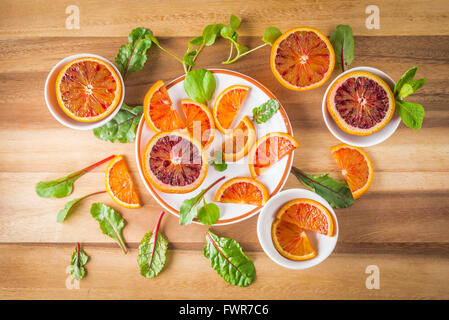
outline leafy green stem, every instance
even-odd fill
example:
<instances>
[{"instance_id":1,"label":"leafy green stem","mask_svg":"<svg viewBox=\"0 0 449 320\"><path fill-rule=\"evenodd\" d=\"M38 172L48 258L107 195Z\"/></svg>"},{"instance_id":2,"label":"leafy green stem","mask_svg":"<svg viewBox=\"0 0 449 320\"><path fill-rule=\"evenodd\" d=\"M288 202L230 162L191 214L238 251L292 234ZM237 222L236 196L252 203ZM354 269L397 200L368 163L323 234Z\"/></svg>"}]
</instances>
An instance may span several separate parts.
<instances>
[{"instance_id":1,"label":"leafy green stem","mask_svg":"<svg viewBox=\"0 0 449 320\"><path fill-rule=\"evenodd\" d=\"M205 189L201 191L197 199L193 204L193 206L195 205L203 199L205 194L214 186L220 182L221 180L225 179L225 176L222 177L218 179L210 185Z\"/></svg>"},{"instance_id":2,"label":"leafy green stem","mask_svg":"<svg viewBox=\"0 0 449 320\"><path fill-rule=\"evenodd\" d=\"M292 166L291 170L295 172L297 174L303 177L307 180L313 183L315 183L328 190L332 192L336 192L335 191L328 187L310 178L304 174L299 170L296 168ZM337 194L338 197L342 197L341 196Z\"/></svg>"},{"instance_id":3,"label":"leafy green stem","mask_svg":"<svg viewBox=\"0 0 449 320\"><path fill-rule=\"evenodd\" d=\"M120 126L136 118L137 117L141 116L143 113L144 112L139 112L141 113L138 113L130 118L129 118L126 120L122 122L117 124L117 126Z\"/></svg>"},{"instance_id":4,"label":"leafy green stem","mask_svg":"<svg viewBox=\"0 0 449 320\"><path fill-rule=\"evenodd\" d=\"M108 157L85 168L66 177L66 179L59 182L57 183L59 184L66 181L67 180L83 175L89 171L102 164L114 158L115 156L116 155L112 155Z\"/></svg>"},{"instance_id":5,"label":"leafy green stem","mask_svg":"<svg viewBox=\"0 0 449 320\"><path fill-rule=\"evenodd\" d=\"M203 48L204 48L205 44L204 41L196 51L195 55L192 57L192 61L195 62L197 57ZM187 68L187 72L191 71L191 70L193 66L188 66Z\"/></svg>"},{"instance_id":6,"label":"leafy green stem","mask_svg":"<svg viewBox=\"0 0 449 320\"><path fill-rule=\"evenodd\" d=\"M158 236L159 228L163 215L164 217L165 212L163 210L160 214L158 219L153 233L154 237L153 247L150 258L148 264L148 265L150 268L153 260L154 252L156 251L156 247Z\"/></svg>"}]
</instances>

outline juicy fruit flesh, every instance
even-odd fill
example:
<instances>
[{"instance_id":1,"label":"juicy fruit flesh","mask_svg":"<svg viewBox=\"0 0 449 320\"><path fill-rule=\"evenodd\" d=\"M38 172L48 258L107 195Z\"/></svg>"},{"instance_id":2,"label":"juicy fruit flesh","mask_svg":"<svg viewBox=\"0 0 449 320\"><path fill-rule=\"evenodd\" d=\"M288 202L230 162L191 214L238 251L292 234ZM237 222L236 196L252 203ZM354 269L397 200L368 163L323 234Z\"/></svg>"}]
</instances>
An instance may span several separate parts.
<instances>
[{"instance_id":1,"label":"juicy fruit flesh","mask_svg":"<svg viewBox=\"0 0 449 320\"><path fill-rule=\"evenodd\" d=\"M389 97L385 89L375 81L366 77L359 77L355 78L348 78L336 91L334 99L335 108L340 115L348 125L362 129L368 129L379 123L385 118L390 107Z\"/></svg>"},{"instance_id":2,"label":"juicy fruit flesh","mask_svg":"<svg viewBox=\"0 0 449 320\"><path fill-rule=\"evenodd\" d=\"M151 120L158 129L164 132L182 128L184 127L184 123L180 117L176 110L172 109L172 102L165 87L166 86L162 86L156 91L155 91L150 101L149 115Z\"/></svg>"},{"instance_id":3,"label":"juicy fruit flesh","mask_svg":"<svg viewBox=\"0 0 449 320\"><path fill-rule=\"evenodd\" d=\"M287 36L279 45L276 52L275 63L275 67L284 80L297 87L307 87L322 80L329 70L330 60L329 50L325 42L315 33L311 31L296 31Z\"/></svg>"},{"instance_id":4,"label":"juicy fruit flesh","mask_svg":"<svg viewBox=\"0 0 449 320\"><path fill-rule=\"evenodd\" d=\"M255 205L259 206L262 205L263 195L261 191L258 187L251 183L247 182L238 182L233 184L224 191L220 197L220 201L223 202L242 203Z\"/></svg>"},{"instance_id":5,"label":"juicy fruit flesh","mask_svg":"<svg viewBox=\"0 0 449 320\"><path fill-rule=\"evenodd\" d=\"M350 188L351 192L355 192L365 185L369 178L369 168L365 158L361 153L355 150L348 148L343 148L334 152L333 154Z\"/></svg>"},{"instance_id":6,"label":"juicy fruit flesh","mask_svg":"<svg viewBox=\"0 0 449 320\"><path fill-rule=\"evenodd\" d=\"M315 252L310 243L310 241L305 231L301 228L296 225L283 220L277 220L273 222L272 229L273 237L282 250L280 250L277 248L280 253L288 258L291 258L291 256L286 256L285 252L293 256L299 257L310 256L310 258L314 256Z\"/></svg>"},{"instance_id":7,"label":"juicy fruit flesh","mask_svg":"<svg viewBox=\"0 0 449 320\"><path fill-rule=\"evenodd\" d=\"M228 92L222 96L219 102L220 106L220 110L217 113L217 117L221 126L226 129L229 129L248 91L243 89L237 88L239 89L234 89Z\"/></svg>"},{"instance_id":8,"label":"juicy fruit flesh","mask_svg":"<svg viewBox=\"0 0 449 320\"><path fill-rule=\"evenodd\" d=\"M225 140L222 145L222 151L225 153L229 153L229 154L238 152L239 151L244 148L248 141L249 129L244 121L241 121L238 126L234 129L232 133L232 137L229 138Z\"/></svg>"},{"instance_id":9,"label":"juicy fruit flesh","mask_svg":"<svg viewBox=\"0 0 449 320\"><path fill-rule=\"evenodd\" d=\"M316 206L308 203L296 203L287 208L282 215L281 219L293 224L295 224L302 228L323 234L328 236L329 225L327 216Z\"/></svg>"},{"instance_id":10,"label":"juicy fruit flesh","mask_svg":"<svg viewBox=\"0 0 449 320\"><path fill-rule=\"evenodd\" d=\"M159 181L167 185L178 186L185 186L194 183L200 176L202 168L202 159L200 150L193 143L182 137L174 135L168 135L158 139L151 149L149 160L149 167L152 172Z\"/></svg>"},{"instance_id":11,"label":"juicy fruit flesh","mask_svg":"<svg viewBox=\"0 0 449 320\"><path fill-rule=\"evenodd\" d=\"M268 138L264 141L257 147L255 161L254 166L256 170L263 170L267 168L295 149L295 147L290 140L282 137L275 136Z\"/></svg>"},{"instance_id":12,"label":"juicy fruit flesh","mask_svg":"<svg viewBox=\"0 0 449 320\"><path fill-rule=\"evenodd\" d=\"M186 127L192 136L203 144L203 146L208 142L212 134L210 120L207 114L198 105L191 103L184 103L182 106L184 113L186 116Z\"/></svg>"},{"instance_id":13,"label":"juicy fruit flesh","mask_svg":"<svg viewBox=\"0 0 449 320\"><path fill-rule=\"evenodd\" d=\"M89 61L80 61L73 64L67 69L61 79L59 87L63 104L71 113L78 117L85 118L98 116L106 111L110 107L116 96L117 84L116 80L109 69L104 65L97 62Z\"/></svg>"},{"instance_id":14,"label":"juicy fruit flesh","mask_svg":"<svg viewBox=\"0 0 449 320\"><path fill-rule=\"evenodd\" d=\"M125 202L134 204L139 203L139 200L133 183L124 159L122 159L116 162L109 172L108 180L112 193L119 199Z\"/></svg>"}]
</instances>

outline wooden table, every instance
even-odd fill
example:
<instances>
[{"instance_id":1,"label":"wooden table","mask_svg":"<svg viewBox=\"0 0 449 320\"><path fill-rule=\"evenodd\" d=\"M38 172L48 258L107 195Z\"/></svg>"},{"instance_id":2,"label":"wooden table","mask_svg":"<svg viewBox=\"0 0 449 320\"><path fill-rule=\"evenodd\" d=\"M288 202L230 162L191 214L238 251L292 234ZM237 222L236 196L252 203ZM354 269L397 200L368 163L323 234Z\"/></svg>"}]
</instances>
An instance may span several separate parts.
<instances>
[{"instance_id":1,"label":"wooden table","mask_svg":"<svg viewBox=\"0 0 449 320\"><path fill-rule=\"evenodd\" d=\"M116 299L231 299L235 298L252 299L393 299L449 298L449 91L447 85L449 74L449 5L447 1L375 1L380 9L380 29L367 29L365 9L372 1L262 1L253 0L221 2L191 1L73 1L80 9L80 30L67 30L65 8L72 2L60 1L5 1L0 3L0 298L5 299ZM264 28L273 25L283 30L300 25L314 26L329 35L337 24L351 24L355 35L355 60L351 66L370 66L380 68L397 80L410 66L419 65L418 76L427 78L426 86L409 100L423 104L427 112L422 130L414 131L402 125L387 142L366 149L374 164L375 174L370 191L349 208L336 210L340 226L340 236L334 253L322 264L306 271L289 271L272 262L261 249L256 234L257 216L237 224L213 228L219 235L237 239L257 268L257 280L246 289L228 285L212 270L202 252L206 227L197 225L180 226L176 217L167 214L160 227L171 243L166 268L157 278L151 280L141 277L136 261L138 244L144 233L152 229L161 208L145 189L138 176L133 144L110 143L96 139L91 131L76 131L63 127L48 113L43 96L45 78L54 64L65 56L83 52L96 53L112 60L131 29L140 26L151 28L163 45L180 55L185 51L188 39L200 34L204 25L227 21L231 13L243 18L241 30L242 42L252 47L259 44ZM329 173L338 179L342 177L328 149L339 142L326 129L321 112L321 102L326 86L307 92L293 92L284 88L276 81L269 68L269 48L264 48L228 67L257 79L275 93L285 108L301 146L295 154L294 165L310 173ZM87 201L63 224L55 223L56 214L68 200L104 188L104 165L76 181L74 193L65 199L42 199L33 191L36 182L60 177L112 154L122 154L126 156L144 206L136 211L118 208L106 194ZM156 48L151 48L147 63L142 71L130 75L126 82L126 102L131 105L141 104L148 88L158 79L169 81L183 73L182 66ZM101 201L116 207L127 221L123 236L131 250L125 256L116 244L100 232L97 222L89 216L89 208L93 201ZM90 257L87 267L88 276L80 282L80 289L66 287L67 268L74 245L79 240ZM221 40L201 54L198 67L222 67L220 61L226 59L228 44ZM367 290L365 269L370 265L377 265L380 271L380 289ZM290 175L284 189L304 187Z\"/></svg>"}]
</instances>

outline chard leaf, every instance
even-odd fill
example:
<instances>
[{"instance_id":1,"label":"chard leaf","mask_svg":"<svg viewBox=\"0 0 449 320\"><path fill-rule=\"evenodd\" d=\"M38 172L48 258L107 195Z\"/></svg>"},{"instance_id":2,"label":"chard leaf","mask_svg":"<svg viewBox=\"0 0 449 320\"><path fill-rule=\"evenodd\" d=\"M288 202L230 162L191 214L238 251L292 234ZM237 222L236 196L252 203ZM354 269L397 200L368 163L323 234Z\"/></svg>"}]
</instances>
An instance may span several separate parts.
<instances>
[{"instance_id":1,"label":"chard leaf","mask_svg":"<svg viewBox=\"0 0 449 320\"><path fill-rule=\"evenodd\" d=\"M204 256L210 260L211 267L227 282L235 286L245 287L251 284L255 280L256 271L253 262L244 254L242 249L238 242L232 239L226 238L221 238L214 234L209 230L206 234L206 244L203 250Z\"/></svg>"},{"instance_id":2,"label":"chard leaf","mask_svg":"<svg viewBox=\"0 0 449 320\"><path fill-rule=\"evenodd\" d=\"M396 99L395 101L396 105L396 109L398 114L402 120L408 127L416 130L421 129L424 117L425 117L425 111L422 105L415 103L409 102L404 100L400 100Z\"/></svg>"},{"instance_id":3,"label":"chard leaf","mask_svg":"<svg viewBox=\"0 0 449 320\"><path fill-rule=\"evenodd\" d=\"M199 209L197 216L199 221L205 225L209 225L208 226L212 225L219 220L220 216L220 212L218 207L216 204L212 203L205 203L204 206Z\"/></svg>"},{"instance_id":4,"label":"chard leaf","mask_svg":"<svg viewBox=\"0 0 449 320\"><path fill-rule=\"evenodd\" d=\"M253 108L252 113L253 111L253 118L255 122L259 124L263 123L267 121L278 111L280 106L278 101L274 99L269 99L269 100L260 106L258 107Z\"/></svg>"},{"instance_id":5,"label":"chard leaf","mask_svg":"<svg viewBox=\"0 0 449 320\"><path fill-rule=\"evenodd\" d=\"M346 182L339 181L332 178L327 174L319 175L311 175L304 172L292 166L291 174L292 173L305 185L310 188L319 195L329 202L330 205L334 208L345 208L350 206L353 204L354 200L351 190Z\"/></svg>"},{"instance_id":6,"label":"chard leaf","mask_svg":"<svg viewBox=\"0 0 449 320\"><path fill-rule=\"evenodd\" d=\"M282 35L281 31L279 29L275 27L268 27L265 31L262 39L263 41L271 46L273 46L274 42Z\"/></svg>"},{"instance_id":7,"label":"chard leaf","mask_svg":"<svg viewBox=\"0 0 449 320\"><path fill-rule=\"evenodd\" d=\"M195 101L207 105L208 101L211 99L216 87L216 83L215 79L213 75L209 70L203 69L197 69L188 72L185 78L184 87L185 91L190 98Z\"/></svg>"},{"instance_id":8,"label":"chard leaf","mask_svg":"<svg viewBox=\"0 0 449 320\"><path fill-rule=\"evenodd\" d=\"M95 195L107 192L105 191L101 191L99 192L95 192L79 198L76 198L70 201L65 204L64 208L59 211L57 217L57 222L62 223L81 201L86 198Z\"/></svg>"},{"instance_id":9,"label":"chard leaf","mask_svg":"<svg viewBox=\"0 0 449 320\"><path fill-rule=\"evenodd\" d=\"M147 29L143 28L136 28L129 33L128 39L129 43L121 46L117 55L115 58L115 61L119 67L120 71L125 79L130 72L134 72L142 69L147 59L146 52L151 46L152 42L151 38L153 35L151 31Z\"/></svg>"},{"instance_id":10,"label":"chard leaf","mask_svg":"<svg viewBox=\"0 0 449 320\"><path fill-rule=\"evenodd\" d=\"M354 40L351 26L345 25L338 25L331 35L329 39L334 49L335 53L335 61L337 66L340 71L345 71L350 65L354 59Z\"/></svg>"},{"instance_id":11,"label":"chard leaf","mask_svg":"<svg viewBox=\"0 0 449 320\"><path fill-rule=\"evenodd\" d=\"M79 243L77 243L72 254L70 268L70 272L74 280L80 280L85 276L86 272L84 265L87 263L89 257L88 256L84 251L85 250L80 249Z\"/></svg>"},{"instance_id":12,"label":"chard leaf","mask_svg":"<svg viewBox=\"0 0 449 320\"><path fill-rule=\"evenodd\" d=\"M121 215L112 208L102 203L93 203L90 211L93 218L99 222L100 228L102 232L110 237L117 242L126 255L127 251L128 251L122 236L122 230L125 224L125 220L123 219Z\"/></svg>"},{"instance_id":13,"label":"chard leaf","mask_svg":"<svg viewBox=\"0 0 449 320\"><path fill-rule=\"evenodd\" d=\"M190 224L197 215L198 211L199 204L201 203L201 199L204 194L203 191L196 196L190 199L187 199L183 201L180 207L180 219L179 221L180 225L186 225Z\"/></svg>"},{"instance_id":14,"label":"chard leaf","mask_svg":"<svg viewBox=\"0 0 449 320\"><path fill-rule=\"evenodd\" d=\"M89 171L105 162L110 160L116 156L113 155L79 171L73 173L65 177L60 178L52 181L38 182L35 187L35 190L38 196L45 198L55 197L60 198L65 197L71 194L73 190L73 183L79 178Z\"/></svg>"},{"instance_id":15,"label":"chard leaf","mask_svg":"<svg viewBox=\"0 0 449 320\"><path fill-rule=\"evenodd\" d=\"M123 103L120 110L115 117L104 125L93 130L95 136L101 140L113 142L118 141L122 143L126 143L134 141L136 129L139 123L143 113L143 106L130 107Z\"/></svg>"},{"instance_id":16,"label":"chard leaf","mask_svg":"<svg viewBox=\"0 0 449 320\"><path fill-rule=\"evenodd\" d=\"M153 278L157 276L162 270L166 262L166 258L168 246L168 241L164 235L159 231L160 222L165 212L161 212L157 223L155 227L154 232L149 232L145 234L141 241L139 248L139 254L137 259L140 269L140 273L147 278Z\"/></svg>"}]
</instances>

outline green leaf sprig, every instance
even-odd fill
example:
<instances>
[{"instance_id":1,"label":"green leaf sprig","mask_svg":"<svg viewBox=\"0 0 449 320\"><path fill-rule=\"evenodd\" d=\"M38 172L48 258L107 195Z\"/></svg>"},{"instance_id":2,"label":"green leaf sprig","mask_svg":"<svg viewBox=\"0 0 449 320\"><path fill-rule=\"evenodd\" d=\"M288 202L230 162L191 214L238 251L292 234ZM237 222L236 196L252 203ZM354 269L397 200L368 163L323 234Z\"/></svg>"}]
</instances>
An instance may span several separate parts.
<instances>
[{"instance_id":1,"label":"green leaf sprig","mask_svg":"<svg viewBox=\"0 0 449 320\"><path fill-rule=\"evenodd\" d=\"M147 278L154 278L161 272L165 265L168 246L168 241L166 237L159 231L159 227L163 216L165 211L162 211L158 219L155 227L153 232L149 232L144 235L139 246L139 254L137 260L140 270L141 275Z\"/></svg>"},{"instance_id":2,"label":"green leaf sprig","mask_svg":"<svg viewBox=\"0 0 449 320\"><path fill-rule=\"evenodd\" d=\"M194 197L183 201L180 207L180 219L179 221L180 225L187 225L191 223L196 216L203 224L208 225L212 225L219 219L220 215L218 206L212 203L207 204L204 197L207 192L214 186L222 180L226 178L223 176L214 182ZM200 209L201 202L203 202L203 207ZM199 209L202 213L200 215ZM206 209L201 210L204 207Z\"/></svg>"},{"instance_id":3,"label":"green leaf sprig","mask_svg":"<svg viewBox=\"0 0 449 320\"><path fill-rule=\"evenodd\" d=\"M224 160L223 152L220 150L215 150L213 154L213 155L209 161L210 164L214 166L215 170L222 172L226 170L227 169L227 165L225 161Z\"/></svg>"},{"instance_id":4,"label":"green leaf sprig","mask_svg":"<svg viewBox=\"0 0 449 320\"><path fill-rule=\"evenodd\" d=\"M71 257L70 272L74 280L80 280L85 276L86 272L84 265L86 264L89 258L87 254L83 251L85 250L80 249L80 244L78 243L77 242Z\"/></svg>"},{"instance_id":5,"label":"green leaf sprig","mask_svg":"<svg viewBox=\"0 0 449 320\"><path fill-rule=\"evenodd\" d=\"M338 69L343 72L348 68L354 59L354 40L351 26L345 25L338 25L329 38L329 40L334 48L335 56L335 61Z\"/></svg>"},{"instance_id":6,"label":"green leaf sprig","mask_svg":"<svg viewBox=\"0 0 449 320\"><path fill-rule=\"evenodd\" d=\"M408 127L416 130L421 128L423 120L425 116L425 111L422 105L404 100L405 98L414 93L425 85L426 79L422 78L417 80L414 80L415 75L418 68L419 67L415 66L408 70L400 79L396 84L394 88L394 92L396 108L398 114L402 120Z\"/></svg>"},{"instance_id":7,"label":"green leaf sprig","mask_svg":"<svg viewBox=\"0 0 449 320\"><path fill-rule=\"evenodd\" d=\"M110 160L116 156L112 155L81 170L73 173L69 175L55 180L42 182L38 182L35 187L35 190L38 196L45 198L55 197L60 198L65 197L71 194L73 190L73 185L75 181L91 170L100 165Z\"/></svg>"},{"instance_id":8,"label":"green leaf sprig","mask_svg":"<svg viewBox=\"0 0 449 320\"><path fill-rule=\"evenodd\" d=\"M270 119L279 109L280 106L278 101L275 99L269 99L269 100L258 107L253 108L252 112L253 114L253 120L257 123L259 124L264 123Z\"/></svg>"},{"instance_id":9,"label":"green leaf sprig","mask_svg":"<svg viewBox=\"0 0 449 320\"><path fill-rule=\"evenodd\" d=\"M187 95L193 100L207 105L208 101L211 99L216 87L216 81L214 75L209 70L203 69L195 69L187 73L184 82L184 89Z\"/></svg>"},{"instance_id":10,"label":"green leaf sprig","mask_svg":"<svg viewBox=\"0 0 449 320\"><path fill-rule=\"evenodd\" d=\"M125 224L125 221L119 213L112 208L102 203L93 203L90 211L93 218L98 221L100 228L104 234L108 235L111 238L116 241L126 255L128 251L122 235L122 230Z\"/></svg>"},{"instance_id":11,"label":"green leaf sprig","mask_svg":"<svg viewBox=\"0 0 449 320\"><path fill-rule=\"evenodd\" d=\"M225 238L220 238L209 230L206 233L206 244L203 250L204 256L210 260L210 266L227 282L235 286L245 287L251 284L255 280L256 270L254 264L244 253L239 243L233 239Z\"/></svg>"},{"instance_id":12,"label":"green leaf sprig","mask_svg":"<svg viewBox=\"0 0 449 320\"><path fill-rule=\"evenodd\" d=\"M57 215L56 221L60 223L64 222L65 220L80 202L85 199L92 196L99 194L106 193L106 191L98 191L100 192L95 192L84 196L79 198L76 198L66 203L63 209L60 210Z\"/></svg>"},{"instance_id":13,"label":"green leaf sprig","mask_svg":"<svg viewBox=\"0 0 449 320\"><path fill-rule=\"evenodd\" d=\"M147 59L146 52L151 46L152 42L151 38L153 34L150 29L142 28L137 28L132 30L129 34L128 39L129 42L126 44L121 46L117 55L115 58L115 62L116 62L125 80L129 73L137 71L142 69Z\"/></svg>"},{"instance_id":14,"label":"green leaf sprig","mask_svg":"<svg viewBox=\"0 0 449 320\"><path fill-rule=\"evenodd\" d=\"M345 208L350 206L353 204L354 200L352 193L348 185L345 181L339 181L332 178L327 174L321 175L312 175L308 174L303 171L296 168L297 167L292 167L291 172L305 185L310 188L319 195L329 202L330 205L334 208Z\"/></svg>"},{"instance_id":15,"label":"green leaf sprig","mask_svg":"<svg viewBox=\"0 0 449 320\"><path fill-rule=\"evenodd\" d=\"M123 104L118 112L113 119L102 126L97 128L93 130L94 135L98 138L102 140L113 142L118 141L122 143L126 143L134 141L136 135L135 134L138 125L143 114L143 107L141 106L130 107L125 104Z\"/></svg>"}]
</instances>

